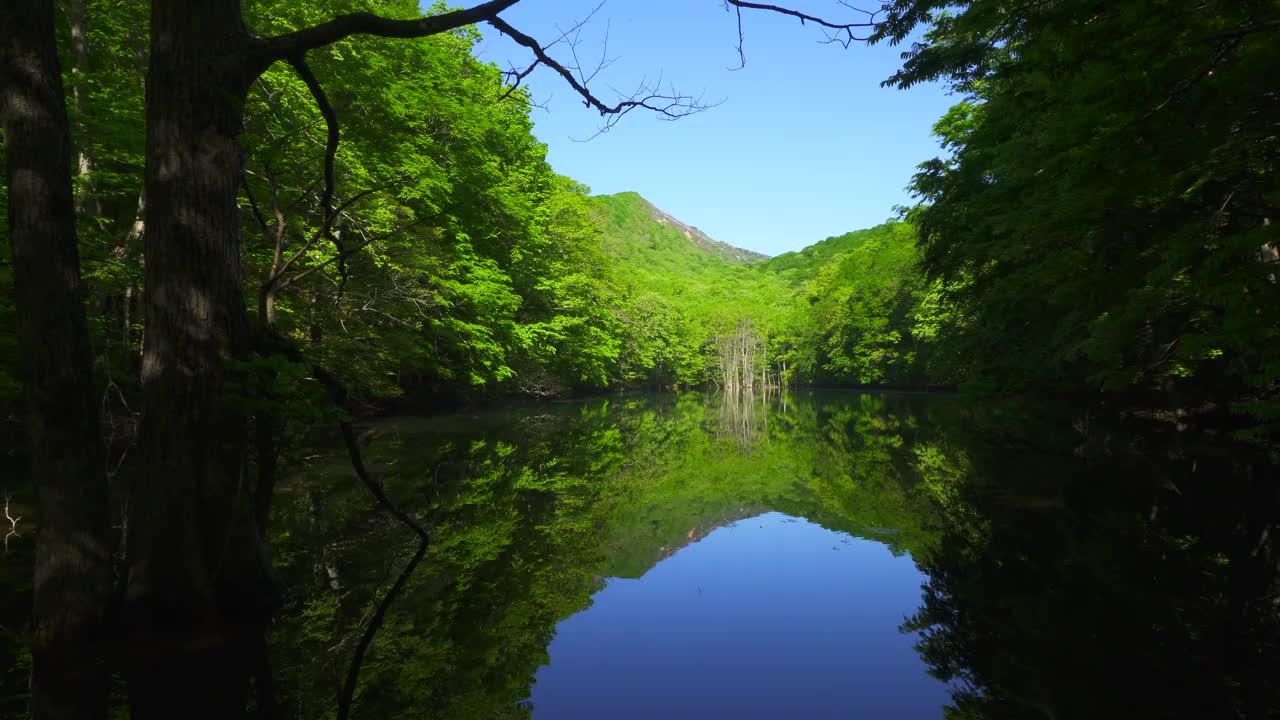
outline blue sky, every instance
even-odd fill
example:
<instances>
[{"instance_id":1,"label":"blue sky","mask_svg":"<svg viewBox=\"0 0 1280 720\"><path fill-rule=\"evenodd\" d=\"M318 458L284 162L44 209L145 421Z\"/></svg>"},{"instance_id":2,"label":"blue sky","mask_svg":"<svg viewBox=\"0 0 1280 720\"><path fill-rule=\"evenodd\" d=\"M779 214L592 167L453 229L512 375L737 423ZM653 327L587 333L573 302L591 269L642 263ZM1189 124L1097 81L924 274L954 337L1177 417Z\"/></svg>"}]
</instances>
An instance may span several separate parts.
<instances>
[{"instance_id":1,"label":"blue sky","mask_svg":"<svg viewBox=\"0 0 1280 720\"><path fill-rule=\"evenodd\" d=\"M537 136L549 145L549 159L556 170L590 186L595 193L639 192L659 207L717 239L771 255L803 247L826 237L877 224L894 215L892 208L910 200L905 188L917 164L940 153L929 128L955 100L937 86L918 86L906 92L878 86L898 68L901 48L825 45L817 29L774 14L744 11L747 65L737 72L737 22L718 0L607 0L580 37L579 58L594 67L608 34L607 56L616 61L591 83L605 101L658 74L682 92L723 104L671 123L637 110L608 132L588 141L602 122L559 77L541 69L526 80L536 101L547 106L534 111ZM545 42L598 6L600 0L525 0L502 15L516 28ZM502 66L528 64L529 53L485 25L481 56ZM789 6L830 17L855 16L833 0L793 0ZM564 62L573 59L565 46L552 51Z\"/></svg>"}]
</instances>

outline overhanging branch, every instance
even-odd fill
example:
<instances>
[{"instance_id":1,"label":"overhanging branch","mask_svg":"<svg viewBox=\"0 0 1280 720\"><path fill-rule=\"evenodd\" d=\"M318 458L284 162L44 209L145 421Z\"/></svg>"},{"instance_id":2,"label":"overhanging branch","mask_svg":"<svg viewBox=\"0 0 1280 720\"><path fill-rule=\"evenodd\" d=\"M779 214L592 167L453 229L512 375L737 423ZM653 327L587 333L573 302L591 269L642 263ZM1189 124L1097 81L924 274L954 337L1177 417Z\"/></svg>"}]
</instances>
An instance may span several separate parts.
<instances>
[{"instance_id":1,"label":"overhanging branch","mask_svg":"<svg viewBox=\"0 0 1280 720\"><path fill-rule=\"evenodd\" d=\"M306 85L326 122L327 132L323 171L325 183L321 199L323 218L320 234L334 244L339 257L339 275L345 280L347 274L343 245L332 231L335 214L332 203L336 190L336 154L340 140L340 127L337 114L318 79L302 54L288 58L289 62Z\"/></svg>"},{"instance_id":2,"label":"overhanging branch","mask_svg":"<svg viewBox=\"0 0 1280 720\"><path fill-rule=\"evenodd\" d=\"M709 105L694 97L680 94L674 90L663 92L660 83L642 82L636 92L613 103L604 102L588 87L595 74L587 75L578 61L575 44L573 64L562 63L551 57L547 50L581 27L581 22L561 34L560 39L546 46L507 23L499 14L521 0L488 0L472 7L409 20L397 20L370 13L346 14L309 28L253 42L249 52L248 70L255 77L276 61L288 61L303 73L305 68L305 53L355 35L366 35L394 38L419 38L451 31L474 24L487 23L533 53L536 59L523 70L510 69L503 74L512 85L517 86L538 66L548 67L561 77L583 100L584 104L609 118L599 132L604 132L630 111L641 108L654 112L667 119L675 119L707 109ZM862 21L840 22L779 5L741 0L723 0L725 7L734 7L739 17L739 60L744 61L740 15L743 9L774 13L795 18L803 24L812 23L826 31L826 42L846 45L867 39L854 31L875 28L878 12L858 9L845 0L837 0L838 4L866 16ZM324 111L324 104L315 91L318 83L307 82ZM607 57L602 59L601 69L609 63ZM515 91L510 87L504 98ZM331 134L336 124L330 121Z\"/></svg>"},{"instance_id":3,"label":"overhanging branch","mask_svg":"<svg viewBox=\"0 0 1280 720\"><path fill-rule=\"evenodd\" d=\"M607 103L594 94L568 67L551 57L546 50L537 40L513 27L500 17L495 16L486 20L493 27L533 53L537 63L549 68L561 77L583 100L583 104L609 118L601 132L610 128L619 118L636 109L647 109L667 119L675 119L702 111L710 107L697 98L680 94L673 90L667 93L661 92L661 81L654 84L642 83L635 93L613 104Z\"/></svg>"},{"instance_id":4,"label":"overhanging branch","mask_svg":"<svg viewBox=\"0 0 1280 720\"><path fill-rule=\"evenodd\" d=\"M574 22L568 29L556 28L561 32L557 38L541 47L546 54L561 43L567 44L574 59L574 64L565 66L566 70L577 71L580 82L585 86L590 84L591 80L613 62L607 57L608 37L607 28L600 62L588 76L578 57L577 49L581 43L581 35L584 28L603 7L607 0L602 0L583 18ZM500 97L500 101L508 99L521 87L523 81L536 69L542 65L541 60L535 58L533 62L521 69L512 66L502 72L507 89Z\"/></svg>"},{"instance_id":5,"label":"overhanging branch","mask_svg":"<svg viewBox=\"0 0 1280 720\"><path fill-rule=\"evenodd\" d=\"M839 4L868 16L867 21L843 23L829 20L792 9L775 5L750 2L746 0L725 0L726 4L738 8L765 11L793 17L804 23L813 23L828 29L836 31L850 31L858 29L875 27L874 16L879 13L858 9L844 2Z\"/></svg>"},{"instance_id":6,"label":"overhanging branch","mask_svg":"<svg viewBox=\"0 0 1280 720\"><path fill-rule=\"evenodd\" d=\"M256 41L251 51L251 68L255 76L277 61L287 60L311 50L326 46L351 36L360 34L394 38L414 38L430 36L486 21L516 4L520 0L489 0L473 7L410 20L396 20L369 13L355 13L339 16L327 22L305 29L266 39Z\"/></svg>"},{"instance_id":7,"label":"overhanging branch","mask_svg":"<svg viewBox=\"0 0 1280 720\"><path fill-rule=\"evenodd\" d=\"M741 22L741 11L745 9L763 11L795 18L803 24L813 23L824 30L826 37L825 42L840 44L847 48L854 42L866 42L871 35L862 36L854 31L869 30L877 26L877 17L883 10L869 11L858 8L843 0L839 0L838 4L855 12L866 16L864 20L853 22L843 22L830 20L786 7L770 4L751 2L747 0L724 0L726 8L733 7L737 15L738 27L738 51L741 64L745 65L744 39Z\"/></svg>"}]
</instances>

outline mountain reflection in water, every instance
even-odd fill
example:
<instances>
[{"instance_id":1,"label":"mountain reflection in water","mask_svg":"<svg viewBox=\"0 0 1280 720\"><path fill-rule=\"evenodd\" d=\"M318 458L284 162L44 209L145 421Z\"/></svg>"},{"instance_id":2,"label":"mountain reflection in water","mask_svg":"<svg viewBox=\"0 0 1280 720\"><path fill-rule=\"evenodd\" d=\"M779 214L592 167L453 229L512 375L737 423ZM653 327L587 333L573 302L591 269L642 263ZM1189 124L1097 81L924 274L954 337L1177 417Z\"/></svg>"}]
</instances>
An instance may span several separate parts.
<instances>
[{"instance_id":1,"label":"mountain reflection in water","mask_svg":"<svg viewBox=\"0 0 1280 720\"><path fill-rule=\"evenodd\" d=\"M764 398L695 393L620 396L446 416L379 421L362 434L367 458L390 494L432 528L434 545L374 639L356 696L354 717L453 719L623 717L1275 718L1280 714L1280 617L1277 543L1280 500L1273 458L1223 438L1093 414L997 404L960 397L795 392ZM321 438L286 462L296 470L279 494L272 523L274 560L289 593L271 637L278 688L295 718L332 718L338 689L373 600L381 596L416 546L409 532L377 510L333 442ZM31 541L17 538L3 568L5 628L22 628L30 577L19 559ZM3 635L6 691L22 677L18 634Z\"/></svg>"},{"instance_id":2,"label":"mountain reflection in water","mask_svg":"<svg viewBox=\"0 0 1280 720\"><path fill-rule=\"evenodd\" d=\"M592 598L592 606L560 623L550 647L551 662L538 672L531 701L535 718L758 718L939 717L947 698L946 686L930 676L913 647L918 637L898 631L904 617L919 606L923 577L907 555L896 556L880 543L854 538L781 513L767 513L723 526L648 571L641 579L615 579Z\"/></svg>"}]
</instances>

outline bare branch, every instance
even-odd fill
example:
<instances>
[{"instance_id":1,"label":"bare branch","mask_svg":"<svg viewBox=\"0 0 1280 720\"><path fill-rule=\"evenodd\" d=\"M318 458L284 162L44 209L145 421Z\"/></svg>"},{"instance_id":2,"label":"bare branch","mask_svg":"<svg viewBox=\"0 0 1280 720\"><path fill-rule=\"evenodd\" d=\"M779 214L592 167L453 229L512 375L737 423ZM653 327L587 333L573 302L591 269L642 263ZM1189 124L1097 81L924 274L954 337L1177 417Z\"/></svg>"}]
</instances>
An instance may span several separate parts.
<instances>
[{"instance_id":1,"label":"bare branch","mask_svg":"<svg viewBox=\"0 0 1280 720\"><path fill-rule=\"evenodd\" d=\"M256 76L276 61L287 60L311 50L326 46L357 34L396 38L418 38L447 32L494 18L501 12L515 5L520 0L489 0L473 7L410 20L396 20L369 13L357 13L342 15L322 24L271 38L256 41L250 52L250 69Z\"/></svg>"},{"instance_id":2,"label":"bare branch","mask_svg":"<svg viewBox=\"0 0 1280 720\"><path fill-rule=\"evenodd\" d=\"M271 192L272 211L275 218L276 226L274 237L273 259L271 269L272 276L277 273L281 265L288 225L286 211L280 207L280 193L274 172L272 172L270 164L265 164L264 169L268 179Z\"/></svg>"},{"instance_id":3,"label":"bare branch","mask_svg":"<svg viewBox=\"0 0 1280 720\"><path fill-rule=\"evenodd\" d=\"M405 224L385 233L368 238L361 242L345 249L340 255L336 255L318 264L300 271L291 277L285 278L282 273L275 281L277 289L282 290L296 282L337 262L342 262L377 242L388 238L438 218L454 210L456 205L452 205L430 216L426 216ZM290 263L313 244L316 238L315 238L290 259Z\"/></svg>"},{"instance_id":4,"label":"bare branch","mask_svg":"<svg viewBox=\"0 0 1280 720\"><path fill-rule=\"evenodd\" d=\"M382 508L411 530L419 539L418 547L395 581L375 607L374 613L357 643L341 692L337 716L341 720L348 718L364 657L390 606L403 589L416 568L425 556L431 540L429 532L411 515L398 506L385 492L381 484L370 476L364 465L355 433L350 422L344 418L339 421L340 430L354 471ZM346 393L333 375L323 371L317 366L312 366L312 374L326 386L335 405L347 412Z\"/></svg>"},{"instance_id":5,"label":"bare branch","mask_svg":"<svg viewBox=\"0 0 1280 720\"><path fill-rule=\"evenodd\" d=\"M609 119L596 135L608 130L623 116L636 109L642 108L650 110L667 119L675 119L702 111L710 107L698 98L681 94L673 90L668 93L661 92L661 81L654 84L642 82L637 91L614 104L608 104L595 95L574 73L570 68L551 57L538 41L515 28L501 18L496 16L486 21L493 27L534 53L537 63L554 71L576 92L583 98L583 104L597 111Z\"/></svg>"},{"instance_id":6,"label":"bare branch","mask_svg":"<svg viewBox=\"0 0 1280 720\"><path fill-rule=\"evenodd\" d=\"M507 83L507 89L498 99L500 102L508 99L520 88L523 81L529 75L541 64L537 59L535 61L522 70L518 70L513 67L503 72L504 79Z\"/></svg>"},{"instance_id":7,"label":"bare branch","mask_svg":"<svg viewBox=\"0 0 1280 720\"><path fill-rule=\"evenodd\" d=\"M287 213L292 211L305 201L312 196L315 190L323 181L322 178L312 180L306 187L299 190L297 196L294 200L283 207L283 210Z\"/></svg>"},{"instance_id":8,"label":"bare branch","mask_svg":"<svg viewBox=\"0 0 1280 720\"><path fill-rule=\"evenodd\" d=\"M305 275L298 276L282 283L286 272L325 236L325 229L320 229L313 236L287 259L282 262L263 287L264 292L272 289L279 283L280 289ZM331 217L335 218L343 213L358 201L373 194L391 188L405 179L398 178L390 182L358 193L342 203L331 213ZM342 262L369 244L364 243L354 248L339 250ZM308 274L315 269L339 261L339 256L335 256L327 261L321 266L303 271Z\"/></svg>"},{"instance_id":9,"label":"bare branch","mask_svg":"<svg viewBox=\"0 0 1280 720\"><path fill-rule=\"evenodd\" d=\"M17 529L18 523L22 518L22 516L15 517L10 514L10 506L11 496L6 492L4 500L4 510L5 518L11 522L11 527L4 539L5 552L8 553L9 541L12 536L21 536Z\"/></svg>"},{"instance_id":10,"label":"bare branch","mask_svg":"<svg viewBox=\"0 0 1280 720\"><path fill-rule=\"evenodd\" d=\"M744 0L724 0L728 5L743 9L751 9L770 12L797 18L802 24L810 22L837 32L874 27L876 23L874 21L875 16L878 12L865 11L854 7L846 2L840 2L840 4L861 13L868 15L868 20L861 22L852 22L844 23L831 21L791 9L774 5L751 2Z\"/></svg>"},{"instance_id":11,"label":"bare branch","mask_svg":"<svg viewBox=\"0 0 1280 720\"><path fill-rule=\"evenodd\" d=\"M390 606L402 591L429 548L431 536L426 527L388 496L382 484L370 474L364 462L356 433L349 419L351 411L348 392L337 376L307 358L296 348L279 336L273 336L270 343L292 361L303 365L326 390L331 402L340 413L337 424L354 473L381 508L414 533L418 540L417 549L380 601L374 606L372 615L360 636L339 695L337 719L344 720L350 717L351 706L366 652L380 627Z\"/></svg>"},{"instance_id":12,"label":"bare branch","mask_svg":"<svg viewBox=\"0 0 1280 720\"><path fill-rule=\"evenodd\" d=\"M574 57L575 65L567 68L579 72L584 86L600 72L612 64L613 60L607 59L608 30L607 30L601 62L589 77L584 77L580 65L577 61L577 48L580 43L581 31L605 5L608 0L601 0L584 18L575 21L568 29L562 29L557 25L560 34L557 38L542 47L545 52L563 43L568 44ZM537 59L521 70L512 65L502 73L508 89L500 96L499 102L510 98L522 84L523 80L543 63ZM533 106L538 107L539 105L530 101Z\"/></svg>"},{"instance_id":13,"label":"bare branch","mask_svg":"<svg viewBox=\"0 0 1280 720\"><path fill-rule=\"evenodd\" d=\"M745 38L742 17L742 8L739 6L734 6L736 17L738 40L736 48L739 58L739 66L735 68L728 68L732 71L736 71L745 68L746 63L745 48Z\"/></svg>"},{"instance_id":14,"label":"bare branch","mask_svg":"<svg viewBox=\"0 0 1280 720\"><path fill-rule=\"evenodd\" d=\"M271 234L267 221L260 209L252 190L248 177L248 171L242 172L242 184L250 207L251 213L262 229L264 237L269 237Z\"/></svg>"},{"instance_id":15,"label":"bare branch","mask_svg":"<svg viewBox=\"0 0 1280 720\"><path fill-rule=\"evenodd\" d=\"M1280 30L1280 18L1258 23L1253 25L1241 27L1234 30L1220 33L1210 36L1210 39L1228 39L1248 36L1254 34L1272 31Z\"/></svg>"},{"instance_id":16,"label":"bare branch","mask_svg":"<svg viewBox=\"0 0 1280 720\"><path fill-rule=\"evenodd\" d=\"M737 70L745 66L744 37L741 10L746 9L768 12L796 18L803 24L812 23L819 26L823 29L826 44L839 44L847 48L855 42L866 42L871 35L856 34L854 30L869 30L877 27L877 16L884 10L869 11L855 7L846 0L837 0L839 5L866 16L864 20L853 22L842 22L830 20L785 7L742 0L724 0L726 8L733 7L737 15L738 31L738 42L737 49L740 61L739 67L730 69Z\"/></svg>"},{"instance_id":17,"label":"bare branch","mask_svg":"<svg viewBox=\"0 0 1280 720\"><path fill-rule=\"evenodd\" d=\"M582 30L604 6L607 0L602 0L582 19L577 21L567 30L561 30L561 35L557 40L548 45L543 46L543 50L549 50L561 42L566 40L573 59L573 65L566 65L566 68L577 72L580 83L584 86L588 86L593 79L602 71L612 64L613 60L608 59L608 44L611 25L607 23L604 38L602 44L601 59L588 76L578 54L578 49L581 44Z\"/></svg>"},{"instance_id":18,"label":"bare branch","mask_svg":"<svg viewBox=\"0 0 1280 720\"><path fill-rule=\"evenodd\" d=\"M11 529L16 531L17 525L22 518L22 516L15 517L11 515L10 507L11 495L6 492L5 499L4 510L5 518L11 522Z\"/></svg>"}]
</instances>

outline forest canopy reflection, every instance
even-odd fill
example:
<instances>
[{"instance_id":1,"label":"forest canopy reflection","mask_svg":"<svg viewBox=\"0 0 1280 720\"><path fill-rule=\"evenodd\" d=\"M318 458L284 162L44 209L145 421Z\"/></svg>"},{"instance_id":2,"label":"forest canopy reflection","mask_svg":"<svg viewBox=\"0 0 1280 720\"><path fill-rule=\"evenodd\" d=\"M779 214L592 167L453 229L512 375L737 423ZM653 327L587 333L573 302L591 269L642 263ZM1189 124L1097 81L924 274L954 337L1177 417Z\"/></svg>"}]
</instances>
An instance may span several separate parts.
<instances>
[{"instance_id":1,"label":"forest canopy reflection","mask_svg":"<svg viewBox=\"0 0 1280 720\"><path fill-rule=\"evenodd\" d=\"M777 511L887 545L896 554L908 553L929 578L922 607L901 625L902 632L921 634L917 649L932 671L954 688L948 717L1172 717L1202 707L1212 717L1261 717L1277 709L1277 648L1276 495L1267 460L1180 434L1058 413L981 405L963 398L845 393L683 394L614 397L473 414L389 421L370 428L363 437L369 463L391 492L433 528L434 546L374 641L355 701L360 717L502 718L537 714L527 698L558 622L587 607L609 577L636 578L683 547L740 518ZM372 509L365 490L350 480L344 457L319 438L282 494L274 527L277 566L292 593L273 642L279 684L297 717L330 717L336 690L371 604L417 545L401 526Z\"/></svg>"}]
</instances>

